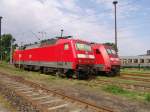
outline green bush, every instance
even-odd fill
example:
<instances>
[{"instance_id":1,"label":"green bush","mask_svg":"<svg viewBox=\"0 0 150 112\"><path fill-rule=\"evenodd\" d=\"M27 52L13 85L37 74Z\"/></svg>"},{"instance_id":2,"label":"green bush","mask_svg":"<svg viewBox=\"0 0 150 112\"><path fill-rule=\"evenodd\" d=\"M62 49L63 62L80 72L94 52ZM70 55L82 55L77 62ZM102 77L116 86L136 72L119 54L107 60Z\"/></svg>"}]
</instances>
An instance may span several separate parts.
<instances>
[{"instance_id":1,"label":"green bush","mask_svg":"<svg viewBox=\"0 0 150 112\"><path fill-rule=\"evenodd\" d=\"M148 93L147 95L146 93L145 100L149 102L150 102L150 93Z\"/></svg>"}]
</instances>

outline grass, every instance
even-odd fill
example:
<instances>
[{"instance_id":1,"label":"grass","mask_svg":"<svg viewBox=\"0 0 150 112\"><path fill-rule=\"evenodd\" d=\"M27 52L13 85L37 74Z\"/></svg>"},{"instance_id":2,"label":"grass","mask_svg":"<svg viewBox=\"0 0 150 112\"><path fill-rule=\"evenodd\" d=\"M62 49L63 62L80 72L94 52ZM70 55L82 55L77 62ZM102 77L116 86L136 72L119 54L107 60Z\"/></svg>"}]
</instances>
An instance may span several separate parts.
<instances>
[{"instance_id":1,"label":"grass","mask_svg":"<svg viewBox=\"0 0 150 112\"><path fill-rule=\"evenodd\" d=\"M139 93L134 91L133 93L133 91L129 91L122 88L118 86L114 85L107 85L103 87L103 90L107 92L111 93L115 95L118 95L126 97L132 99L140 100L144 100L148 102L150 102L150 94L148 93Z\"/></svg>"},{"instance_id":2,"label":"grass","mask_svg":"<svg viewBox=\"0 0 150 112\"><path fill-rule=\"evenodd\" d=\"M60 78L55 76L49 75L41 74L38 72L30 72L18 69L17 69L11 65L6 64L8 63L3 63L1 64L0 65L0 71L2 71L2 72L17 76L20 76L26 79L46 85L48 87L50 87L54 85L64 88L62 87L69 87L82 86L86 89L95 90L101 92L101 91L108 92L113 94L122 96L128 98L135 99L139 100L138 99L145 101L149 101L150 99L150 95L148 93L144 93L144 94L139 91L137 92L125 90L120 87L113 85L109 85L107 84L104 88L103 85L97 84L94 82L99 79L99 77L93 80L89 81L83 80L69 80L65 78ZM108 77L100 77L102 79L106 80L112 80L117 82L121 82L123 80L116 78L110 78L108 79Z\"/></svg>"},{"instance_id":3,"label":"grass","mask_svg":"<svg viewBox=\"0 0 150 112\"><path fill-rule=\"evenodd\" d=\"M0 102L4 108L5 108L12 112L16 112L16 111L12 106L10 102L3 97L4 96L0 94Z\"/></svg>"},{"instance_id":4,"label":"grass","mask_svg":"<svg viewBox=\"0 0 150 112\"><path fill-rule=\"evenodd\" d=\"M147 74L150 74L150 69L145 69L141 68L140 70L137 68L123 68L125 69L121 69L121 73L126 73L139 74L145 74L143 73Z\"/></svg>"},{"instance_id":5,"label":"grass","mask_svg":"<svg viewBox=\"0 0 150 112\"><path fill-rule=\"evenodd\" d=\"M47 81L52 80L54 80L58 78L51 75L40 74L39 72L31 72L25 71L21 69L18 69L14 67L11 65L6 64L4 63L5 64L0 64L0 70L6 72L4 73L8 73L12 75L24 77L24 78L32 80L49 80Z\"/></svg>"},{"instance_id":6,"label":"grass","mask_svg":"<svg viewBox=\"0 0 150 112\"><path fill-rule=\"evenodd\" d=\"M103 77L99 76L98 78L97 76L97 80L102 80L100 79L108 81L112 81L120 83L133 84L141 83L139 81L133 80L120 79L120 77Z\"/></svg>"},{"instance_id":7,"label":"grass","mask_svg":"<svg viewBox=\"0 0 150 112\"><path fill-rule=\"evenodd\" d=\"M125 90L115 85L108 85L103 88L103 89L108 92L115 94L125 94L129 93Z\"/></svg>"},{"instance_id":8,"label":"grass","mask_svg":"<svg viewBox=\"0 0 150 112\"><path fill-rule=\"evenodd\" d=\"M150 102L150 93L149 93L145 95L145 100L149 102Z\"/></svg>"}]
</instances>

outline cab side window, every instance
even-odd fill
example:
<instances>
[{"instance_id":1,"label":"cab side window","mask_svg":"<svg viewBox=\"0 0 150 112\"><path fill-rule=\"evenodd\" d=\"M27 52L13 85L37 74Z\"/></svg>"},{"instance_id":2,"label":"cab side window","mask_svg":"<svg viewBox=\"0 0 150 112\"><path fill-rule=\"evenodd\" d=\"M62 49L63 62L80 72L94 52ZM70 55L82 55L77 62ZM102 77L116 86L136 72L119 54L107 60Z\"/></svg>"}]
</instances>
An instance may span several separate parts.
<instances>
[{"instance_id":1,"label":"cab side window","mask_svg":"<svg viewBox=\"0 0 150 112\"><path fill-rule=\"evenodd\" d=\"M68 50L69 48L69 44L67 43L65 44L64 45L64 50Z\"/></svg>"},{"instance_id":2,"label":"cab side window","mask_svg":"<svg viewBox=\"0 0 150 112\"><path fill-rule=\"evenodd\" d=\"M96 54L100 54L100 53L99 49L96 49Z\"/></svg>"}]
</instances>

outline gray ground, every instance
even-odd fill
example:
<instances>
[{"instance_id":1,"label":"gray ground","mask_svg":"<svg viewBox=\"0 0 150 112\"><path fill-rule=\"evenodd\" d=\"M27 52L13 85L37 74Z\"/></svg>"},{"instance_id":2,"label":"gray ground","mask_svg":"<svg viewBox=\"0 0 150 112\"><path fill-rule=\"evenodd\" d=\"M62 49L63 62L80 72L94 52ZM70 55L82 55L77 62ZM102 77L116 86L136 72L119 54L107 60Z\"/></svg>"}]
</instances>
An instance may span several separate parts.
<instances>
[{"instance_id":1,"label":"gray ground","mask_svg":"<svg viewBox=\"0 0 150 112\"><path fill-rule=\"evenodd\" d=\"M3 106L1 103L0 101L0 112L12 112L10 111L4 107Z\"/></svg>"},{"instance_id":2,"label":"gray ground","mask_svg":"<svg viewBox=\"0 0 150 112\"><path fill-rule=\"evenodd\" d=\"M55 89L57 88L61 90L57 92L62 92L66 94L74 96L80 99L87 100L101 106L107 106L113 108L118 112L150 112L150 103L147 103L128 100L125 98L104 93L105 92L89 91L89 90L85 88L80 85L81 86L76 86L70 87L72 86L63 87L59 85L60 86L56 85L54 86L50 85L52 86L48 88Z\"/></svg>"}]
</instances>

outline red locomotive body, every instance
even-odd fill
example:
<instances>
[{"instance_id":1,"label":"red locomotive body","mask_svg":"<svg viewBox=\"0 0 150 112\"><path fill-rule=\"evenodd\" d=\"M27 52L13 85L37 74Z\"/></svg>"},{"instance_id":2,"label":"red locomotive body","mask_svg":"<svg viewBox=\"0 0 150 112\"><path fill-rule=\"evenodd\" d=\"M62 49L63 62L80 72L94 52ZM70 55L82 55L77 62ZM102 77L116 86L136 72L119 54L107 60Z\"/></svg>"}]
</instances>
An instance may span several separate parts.
<instances>
[{"instance_id":1,"label":"red locomotive body","mask_svg":"<svg viewBox=\"0 0 150 112\"><path fill-rule=\"evenodd\" d=\"M64 38L60 38L58 39L51 39L49 43L49 44L44 45L40 44L35 47L34 45L34 48L28 47L23 50L16 50L14 53L13 58L15 66L17 67L19 66L29 70L39 70L45 73L51 72L55 72L57 75L61 75L62 73L68 76L69 77L76 77L78 78L87 77L89 72L90 72L94 65L94 61L95 59L93 51L90 44L87 42L79 40Z\"/></svg>"},{"instance_id":2,"label":"red locomotive body","mask_svg":"<svg viewBox=\"0 0 150 112\"><path fill-rule=\"evenodd\" d=\"M109 75L118 75L120 72L120 60L114 49L110 46L109 46L102 44L92 44L92 47L94 51L95 59L95 69L97 73L100 72L104 72L108 74Z\"/></svg>"}]
</instances>

